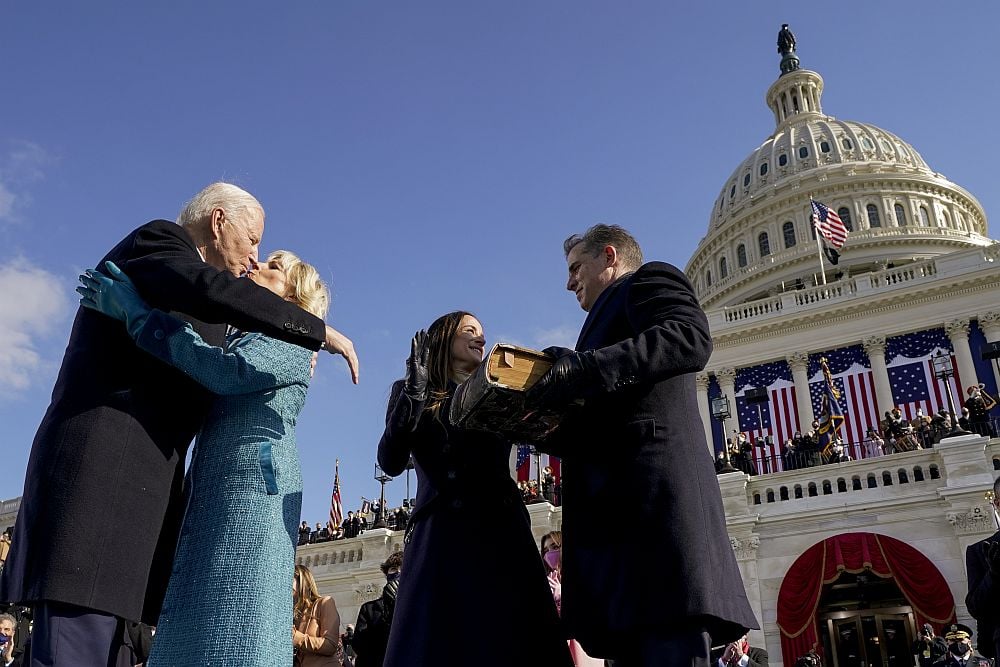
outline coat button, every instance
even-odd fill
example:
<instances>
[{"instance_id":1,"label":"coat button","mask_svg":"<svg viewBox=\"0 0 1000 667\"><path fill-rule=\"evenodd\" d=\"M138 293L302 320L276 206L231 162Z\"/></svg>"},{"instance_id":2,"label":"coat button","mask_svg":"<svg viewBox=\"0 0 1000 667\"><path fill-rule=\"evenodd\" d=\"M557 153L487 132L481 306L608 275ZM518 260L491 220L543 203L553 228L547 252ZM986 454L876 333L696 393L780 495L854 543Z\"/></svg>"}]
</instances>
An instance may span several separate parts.
<instances>
[{"instance_id":1,"label":"coat button","mask_svg":"<svg viewBox=\"0 0 1000 667\"><path fill-rule=\"evenodd\" d=\"M165 338L165 334L163 330L155 330L153 335L156 340L162 340Z\"/></svg>"},{"instance_id":2,"label":"coat button","mask_svg":"<svg viewBox=\"0 0 1000 667\"><path fill-rule=\"evenodd\" d=\"M450 480L455 480L457 476L457 475L456 471L452 470L448 470L450 471L447 471L447 478Z\"/></svg>"},{"instance_id":3,"label":"coat button","mask_svg":"<svg viewBox=\"0 0 1000 667\"><path fill-rule=\"evenodd\" d=\"M284 322L283 328L286 330L291 330L293 329L295 325L290 322L286 322L285 324Z\"/></svg>"}]
</instances>

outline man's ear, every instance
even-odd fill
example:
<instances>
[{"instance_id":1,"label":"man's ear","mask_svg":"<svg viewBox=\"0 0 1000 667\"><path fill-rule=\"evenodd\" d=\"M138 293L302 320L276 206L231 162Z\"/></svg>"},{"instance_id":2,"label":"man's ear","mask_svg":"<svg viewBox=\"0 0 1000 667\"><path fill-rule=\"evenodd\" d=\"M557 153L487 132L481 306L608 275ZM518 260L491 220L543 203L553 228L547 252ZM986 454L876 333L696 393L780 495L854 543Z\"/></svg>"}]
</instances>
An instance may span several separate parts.
<instances>
[{"instance_id":1,"label":"man's ear","mask_svg":"<svg viewBox=\"0 0 1000 667\"><path fill-rule=\"evenodd\" d=\"M214 240L218 240L221 236L222 227L225 223L225 211L221 208L216 208L211 211L210 223L211 235Z\"/></svg>"},{"instance_id":2,"label":"man's ear","mask_svg":"<svg viewBox=\"0 0 1000 667\"><path fill-rule=\"evenodd\" d=\"M606 268L610 268L617 265L617 251L615 247L611 245L606 245L603 252L606 265Z\"/></svg>"}]
</instances>

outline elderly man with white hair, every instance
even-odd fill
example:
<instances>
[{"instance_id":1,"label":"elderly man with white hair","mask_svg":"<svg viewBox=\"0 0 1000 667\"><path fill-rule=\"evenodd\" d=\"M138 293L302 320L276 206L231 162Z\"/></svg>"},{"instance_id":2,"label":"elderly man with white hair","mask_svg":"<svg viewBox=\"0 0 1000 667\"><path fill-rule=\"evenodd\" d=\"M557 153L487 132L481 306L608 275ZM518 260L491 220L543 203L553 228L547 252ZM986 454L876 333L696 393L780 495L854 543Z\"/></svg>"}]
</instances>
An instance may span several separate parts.
<instances>
[{"instance_id":1,"label":"elderly man with white hair","mask_svg":"<svg viewBox=\"0 0 1000 667\"><path fill-rule=\"evenodd\" d=\"M0 599L34 606L31 665L135 665L138 661L129 631L139 620L154 625L161 607L184 510L182 486L186 453L211 404L212 396L190 378L141 351L118 321L82 307L77 313L51 401L32 444L22 500L9 556L0 581ZM356 384L359 366L351 341L315 316L240 275L255 268L264 227L264 210L253 196L232 184L213 183L196 195L182 210L176 223L157 219L132 231L96 265L111 261L122 269L148 304L187 319L207 343L223 345L228 325L244 331L260 332L315 351L323 348L346 359Z\"/></svg>"}]
</instances>

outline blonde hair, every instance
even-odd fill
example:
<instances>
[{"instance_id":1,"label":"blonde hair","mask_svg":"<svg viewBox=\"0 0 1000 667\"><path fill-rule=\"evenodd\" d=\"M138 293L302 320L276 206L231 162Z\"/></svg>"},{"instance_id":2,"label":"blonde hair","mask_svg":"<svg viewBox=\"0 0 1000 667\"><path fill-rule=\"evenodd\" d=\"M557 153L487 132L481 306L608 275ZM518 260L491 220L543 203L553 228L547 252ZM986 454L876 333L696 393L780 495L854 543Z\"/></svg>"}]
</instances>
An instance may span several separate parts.
<instances>
[{"instance_id":1,"label":"blonde hair","mask_svg":"<svg viewBox=\"0 0 1000 667\"><path fill-rule=\"evenodd\" d=\"M298 626L301 620L310 614L316 600L321 598L314 578L309 568L300 564L296 564L294 573L295 589L293 616L294 625Z\"/></svg>"},{"instance_id":2,"label":"blonde hair","mask_svg":"<svg viewBox=\"0 0 1000 667\"><path fill-rule=\"evenodd\" d=\"M329 290L315 267L302 261L296 254L286 250L278 250L270 254L267 259L267 263L275 262L286 274L287 289L286 297L305 310L323 319L329 310L330 298Z\"/></svg>"}]
</instances>

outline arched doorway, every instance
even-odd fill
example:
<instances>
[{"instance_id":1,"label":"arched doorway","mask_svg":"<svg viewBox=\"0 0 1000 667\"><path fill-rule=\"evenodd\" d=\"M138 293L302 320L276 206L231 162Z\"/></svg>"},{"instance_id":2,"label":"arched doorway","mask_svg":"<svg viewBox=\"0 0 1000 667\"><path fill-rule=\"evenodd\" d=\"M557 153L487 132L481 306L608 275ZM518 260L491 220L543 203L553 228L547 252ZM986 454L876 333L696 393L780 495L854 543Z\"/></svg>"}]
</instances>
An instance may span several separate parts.
<instances>
[{"instance_id":1,"label":"arched doorway","mask_svg":"<svg viewBox=\"0 0 1000 667\"><path fill-rule=\"evenodd\" d=\"M939 631L944 624L955 622L955 604L949 588L937 568L920 552L903 542L887 536L870 533L848 533L828 538L810 547L796 560L783 579L777 602L777 622L780 630L784 665L791 667L798 657L813 649L822 654L826 665L885 665L899 660L901 647L911 639L915 627L928 621Z\"/></svg>"}]
</instances>

